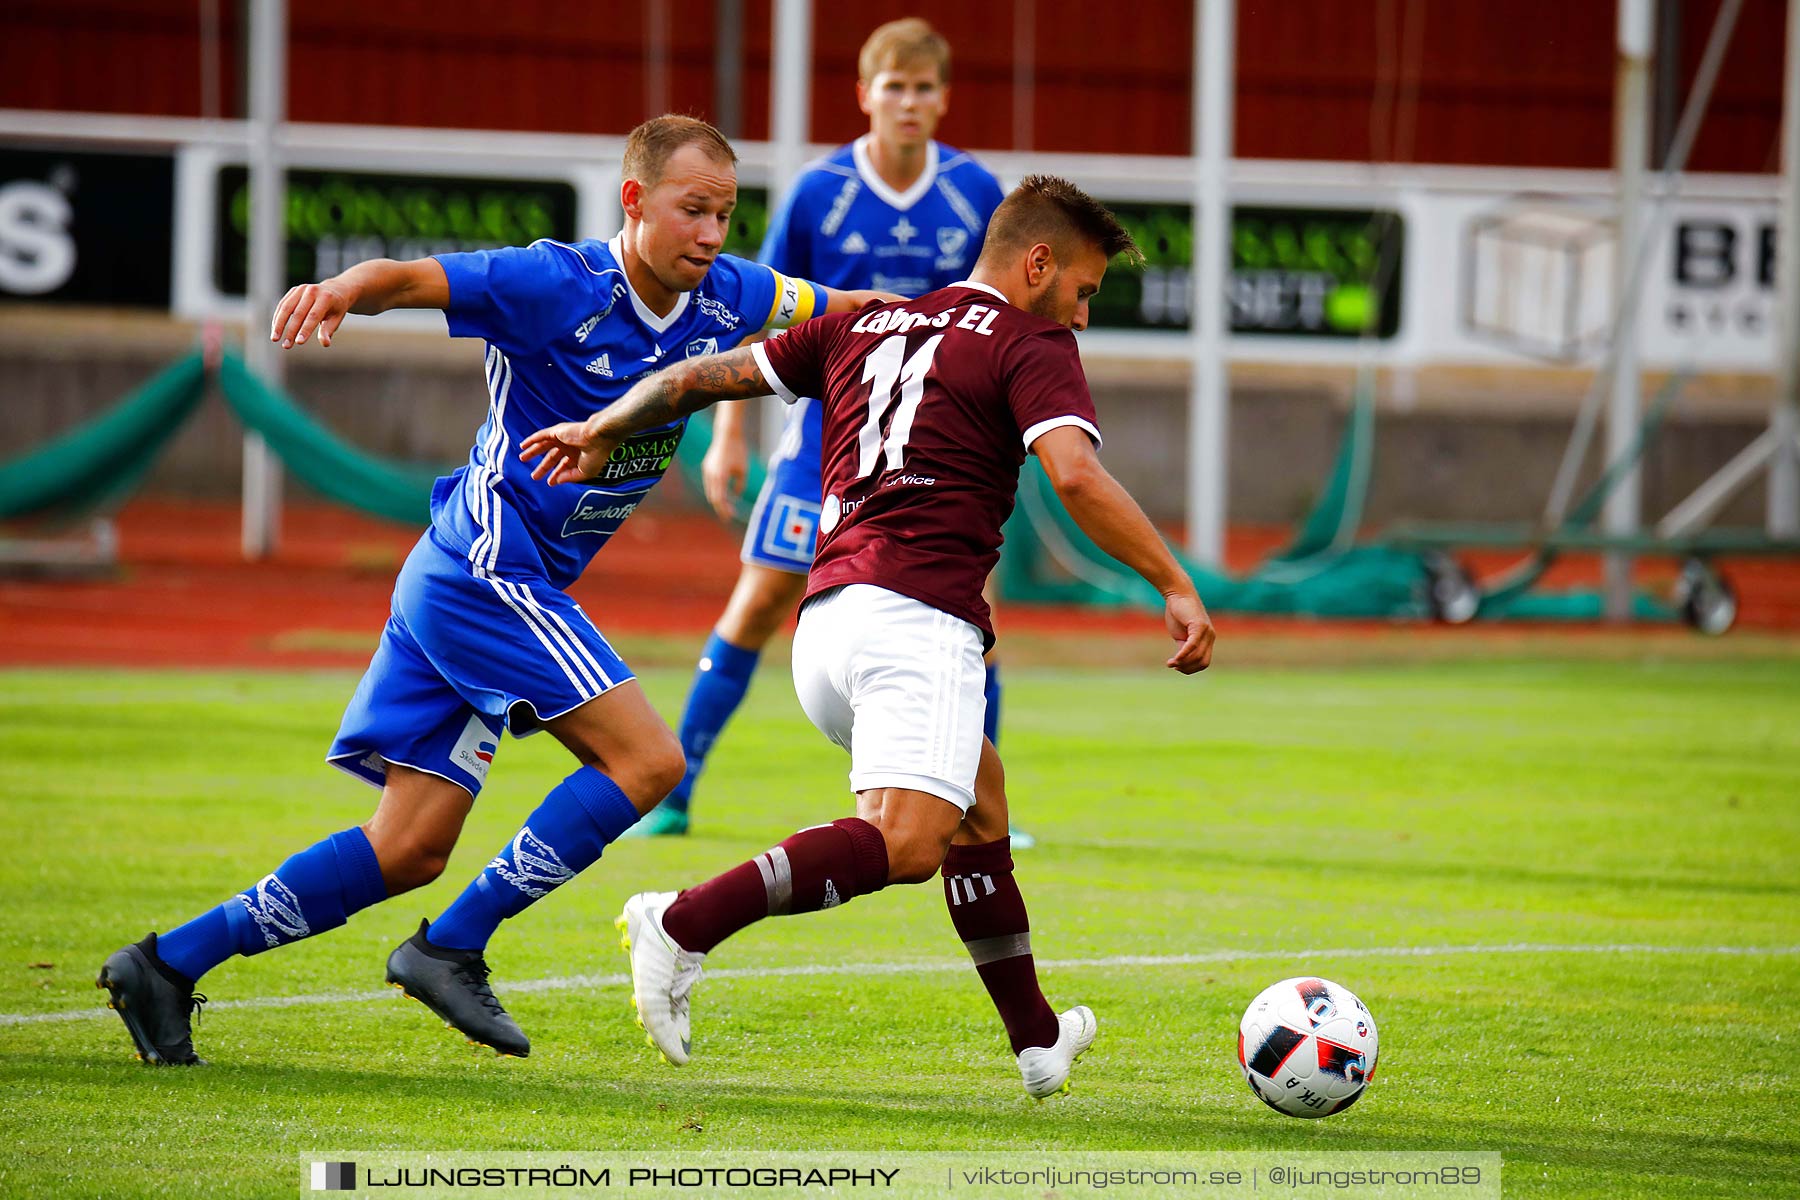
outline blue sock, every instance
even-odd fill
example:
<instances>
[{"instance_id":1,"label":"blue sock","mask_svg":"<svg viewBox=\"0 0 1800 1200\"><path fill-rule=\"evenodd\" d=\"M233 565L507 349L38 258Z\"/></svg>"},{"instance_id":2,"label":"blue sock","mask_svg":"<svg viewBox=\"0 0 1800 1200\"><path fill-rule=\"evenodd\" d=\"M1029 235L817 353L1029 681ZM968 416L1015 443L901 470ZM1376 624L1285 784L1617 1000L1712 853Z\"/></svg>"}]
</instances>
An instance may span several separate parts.
<instances>
[{"instance_id":1,"label":"blue sock","mask_svg":"<svg viewBox=\"0 0 1800 1200\"><path fill-rule=\"evenodd\" d=\"M707 755L726 724L742 702L760 656L760 651L743 649L725 641L715 630L704 647L685 706L678 734L687 762L686 772L682 781L662 803L669 808L685 813L688 809L692 791Z\"/></svg>"},{"instance_id":2,"label":"blue sock","mask_svg":"<svg viewBox=\"0 0 1800 1200\"><path fill-rule=\"evenodd\" d=\"M638 820L640 814L613 780L591 767L581 767L550 792L516 835L437 920L431 923L426 938L436 946L467 950L482 950L503 919L513 917L600 858L604 848Z\"/></svg>"},{"instance_id":3,"label":"blue sock","mask_svg":"<svg viewBox=\"0 0 1800 1200\"><path fill-rule=\"evenodd\" d=\"M1002 691L998 663L991 663L985 666L984 694L986 702L984 721L984 733L987 739L997 747L999 738L1000 715Z\"/></svg>"},{"instance_id":4,"label":"blue sock","mask_svg":"<svg viewBox=\"0 0 1800 1200\"><path fill-rule=\"evenodd\" d=\"M166 964L194 981L234 954L251 955L342 926L349 916L388 897L373 848L361 828L352 826L296 854L248 890L157 939L157 953Z\"/></svg>"}]
</instances>

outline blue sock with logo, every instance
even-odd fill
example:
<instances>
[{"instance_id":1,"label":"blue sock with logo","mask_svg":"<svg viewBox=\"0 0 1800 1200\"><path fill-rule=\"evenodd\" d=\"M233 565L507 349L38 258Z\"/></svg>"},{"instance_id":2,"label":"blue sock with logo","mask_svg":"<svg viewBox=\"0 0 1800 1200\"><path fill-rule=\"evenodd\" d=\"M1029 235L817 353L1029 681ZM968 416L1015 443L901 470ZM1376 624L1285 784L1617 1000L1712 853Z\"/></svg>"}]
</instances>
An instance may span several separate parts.
<instances>
[{"instance_id":1,"label":"blue sock with logo","mask_svg":"<svg viewBox=\"0 0 1800 1200\"><path fill-rule=\"evenodd\" d=\"M686 772L681 782L663 802L668 808L685 813L688 809L693 788L712 746L744 698L760 657L760 651L740 648L728 642L715 631L704 647L684 709L678 736L687 761Z\"/></svg>"},{"instance_id":2,"label":"blue sock with logo","mask_svg":"<svg viewBox=\"0 0 1800 1200\"><path fill-rule=\"evenodd\" d=\"M374 851L361 827L351 827L297 853L255 885L199 917L157 938L157 952L163 962L194 981L234 954L251 955L342 926L349 916L388 897Z\"/></svg>"},{"instance_id":3,"label":"blue sock with logo","mask_svg":"<svg viewBox=\"0 0 1800 1200\"><path fill-rule=\"evenodd\" d=\"M599 859L606 847L639 819L639 813L615 782L595 768L582 766L551 791L514 837L439 918L432 922L426 936L436 946L465 950L482 950L502 921L519 913Z\"/></svg>"},{"instance_id":4,"label":"blue sock with logo","mask_svg":"<svg viewBox=\"0 0 1800 1200\"><path fill-rule=\"evenodd\" d=\"M998 746L1002 690L998 663L990 663L985 666L984 694L986 705L984 719L984 733L988 741Z\"/></svg>"}]
</instances>

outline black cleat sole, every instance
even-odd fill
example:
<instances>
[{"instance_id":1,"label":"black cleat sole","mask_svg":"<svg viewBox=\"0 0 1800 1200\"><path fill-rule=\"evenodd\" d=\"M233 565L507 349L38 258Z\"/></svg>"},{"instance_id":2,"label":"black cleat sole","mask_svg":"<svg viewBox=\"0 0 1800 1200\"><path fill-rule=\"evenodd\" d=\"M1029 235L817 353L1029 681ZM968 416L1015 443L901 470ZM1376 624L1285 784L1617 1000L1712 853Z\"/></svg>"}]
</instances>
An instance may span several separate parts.
<instances>
[{"instance_id":1,"label":"black cleat sole","mask_svg":"<svg viewBox=\"0 0 1800 1200\"><path fill-rule=\"evenodd\" d=\"M528 1052L523 1054L507 1050L468 1036L460 1030L448 1016L426 1000L408 991L404 984L390 977L386 981L389 986L400 992L402 996L426 1008L444 1022L445 1029L463 1035L467 1045L484 1047L494 1051L496 1057L527 1058Z\"/></svg>"}]
</instances>

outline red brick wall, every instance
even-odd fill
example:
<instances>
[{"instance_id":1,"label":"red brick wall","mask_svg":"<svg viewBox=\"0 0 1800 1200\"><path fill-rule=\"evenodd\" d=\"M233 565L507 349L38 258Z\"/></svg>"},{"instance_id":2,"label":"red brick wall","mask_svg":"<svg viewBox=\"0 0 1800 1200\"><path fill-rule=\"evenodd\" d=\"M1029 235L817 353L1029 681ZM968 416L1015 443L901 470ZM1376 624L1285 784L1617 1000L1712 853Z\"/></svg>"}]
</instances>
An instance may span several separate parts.
<instances>
[{"instance_id":1,"label":"red brick wall","mask_svg":"<svg viewBox=\"0 0 1800 1200\"><path fill-rule=\"evenodd\" d=\"M1420 0L1239 0L1236 150L1243 157L1379 160L1557 167L1603 167L1610 161L1614 10L1602 0L1510 0L1505 4L1441 4ZM311 121L621 134L650 113L644 64L648 0L539 0L446 4L432 0L312 0L290 4L290 114ZM1031 147L1045 150L1183 154L1188 148L1192 5L1182 0L1146 0L1111 7L1073 0L1036 0ZM189 115L200 111L199 0L8 0L0 14L0 106ZM953 104L941 136L964 146L1011 149L1017 0L865 0L854 7L818 4L813 85L816 140L845 140L866 127L853 102L856 49L878 21L916 12L935 21L956 47ZM1780 104L1784 0L1748 0L1692 166L1721 171L1774 171ZM668 107L712 115L714 0L664 0L669 17ZM744 0L743 135L767 135L771 0ZM240 5L219 0L227 50L221 73L226 115L240 114ZM1691 79L1719 0L1689 0L1679 58Z\"/></svg>"}]
</instances>

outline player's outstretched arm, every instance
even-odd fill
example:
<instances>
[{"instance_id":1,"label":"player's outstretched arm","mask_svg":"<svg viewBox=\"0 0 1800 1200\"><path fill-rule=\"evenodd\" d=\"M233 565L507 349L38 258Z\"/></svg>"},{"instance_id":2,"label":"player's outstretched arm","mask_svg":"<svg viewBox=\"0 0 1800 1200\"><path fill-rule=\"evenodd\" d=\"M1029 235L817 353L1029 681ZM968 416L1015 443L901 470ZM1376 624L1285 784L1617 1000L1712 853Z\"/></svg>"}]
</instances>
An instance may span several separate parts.
<instances>
[{"instance_id":1,"label":"player's outstretched arm","mask_svg":"<svg viewBox=\"0 0 1800 1200\"><path fill-rule=\"evenodd\" d=\"M834 289L815 284L816 288L824 295L826 302L824 309L818 315L858 311L870 303L902 301L907 298L896 293L869 289L855 290Z\"/></svg>"},{"instance_id":2,"label":"player's outstretched arm","mask_svg":"<svg viewBox=\"0 0 1800 1200\"><path fill-rule=\"evenodd\" d=\"M441 264L434 257L402 262L384 259L367 260L327 280L290 289L279 304L272 319L270 341L279 342L284 349L302 345L317 330L320 345L327 347L346 313L377 314L393 308L445 308L450 301L448 279Z\"/></svg>"},{"instance_id":3,"label":"player's outstretched arm","mask_svg":"<svg viewBox=\"0 0 1800 1200\"><path fill-rule=\"evenodd\" d=\"M772 391L749 348L742 347L719 354L687 360L640 379L626 394L586 420L561 424L537 431L522 440L521 461L539 460L533 471L533 479L546 479L552 485L586 479L597 473L615 448L634 433L670 423L719 401L766 395Z\"/></svg>"},{"instance_id":4,"label":"player's outstretched arm","mask_svg":"<svg viewBox=\"0 0 1800 1200\"><path fill-rule=\"evenodd\" d=\"M1133 498L1102 466L1086 433L1077 427L1065 426L1050 430L1035 440L1029 449L1039 457L1057 494L1079 526L1100 548L1141 575L1165 596L1165 623L1171 638L1181 644L1165 665L1190 675L1209 666L1215 637L1215 630L1191 580Z\"/></svg>"}]
</instances>

